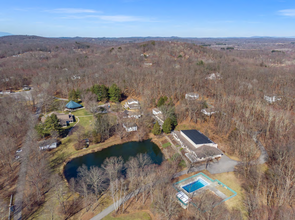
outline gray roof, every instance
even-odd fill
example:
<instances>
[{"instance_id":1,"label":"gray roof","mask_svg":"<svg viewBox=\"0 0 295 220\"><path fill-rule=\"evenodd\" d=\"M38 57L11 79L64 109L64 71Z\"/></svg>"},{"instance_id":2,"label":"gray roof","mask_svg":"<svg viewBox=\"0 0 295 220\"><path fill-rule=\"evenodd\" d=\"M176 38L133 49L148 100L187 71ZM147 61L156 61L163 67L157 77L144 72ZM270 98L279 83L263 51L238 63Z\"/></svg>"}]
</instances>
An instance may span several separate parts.
<instances>
[{"instance_id":1,"label":"gray roof","mask_svg":"<svg viewBox=\"0 0 295 220\"><path fill-rule=\"evenodd\" d=\"M212 141L207 137L198 131L196 130L181 130L182 132L196 144L202 144L215 143Z\"/></svg>"},{"instance_id":2,"label":"gray roof","mask_svg":"<svg viewBox=\"0 0 295 220\"><path fill-rule=\"evenodd\" d=\"M197 155L198 158L202 158L211 157L219 155L222 155L223 153L220 149L213 147L204 145L200 147L194 150L194 151Z\"/></svg>"}]
</instances>

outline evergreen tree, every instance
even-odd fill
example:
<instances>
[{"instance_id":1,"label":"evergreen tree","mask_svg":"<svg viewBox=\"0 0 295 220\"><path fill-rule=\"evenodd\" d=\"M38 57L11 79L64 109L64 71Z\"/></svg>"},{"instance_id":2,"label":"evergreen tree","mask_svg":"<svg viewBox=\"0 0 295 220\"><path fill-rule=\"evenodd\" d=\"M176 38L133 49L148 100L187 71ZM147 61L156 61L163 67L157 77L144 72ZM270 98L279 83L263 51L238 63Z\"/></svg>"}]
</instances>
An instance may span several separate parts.
<instances>
[{"instance_id":1,"label":"evergreen tree","mask_svg":"<svg viewBox=\"0 0 295 220\"><path fill-rule=\"evenodd\" d=\"M59 120L55 114L50 115L52 116L47 117L44 123L39 123L35 128L37 131L39 135L44 137L46 136L50 136L52 131L57 131L59 135L61 134L62 130L61 126L59 122Z\"/></svg>"},{"instance_id":2,"label":"evergreen tree","mask_svg":"<svg viewBox=\"0 0 295 220\"><path fill-rule=\"evenodd\" d=\"M68 95L68 99L71 101L73 101L77 102L78 100L78 94L77 93L74 89L70 91Z\"/></svg>"},{"instance_id":3,"label":"evergreen tree","mask_svg":"<svg viewBox=\"0 0 295 220\"><path fill-rule=\"evenodd\" d=\"M157 107L162 107L160 106L164 105L165 101L163 97L161 96L157 103Z\"/></svg>"},{"instance_id":4,"label":"evergreen tree","mask_svg":"<svg viewBox=\"0 0 295 220\"><path fill-rule=\"evenodd\" d=\"M161 129L159 124L158 121L157 121L154 126L152 130L152 133L155 135L157 135L161 134Z\"/></svg>"},{"instance_id":5,"label":"evergreen tree","mask_svg":"<svg viewBox=\"0 0 295 220\"><path fill-rule=\"evenodd\" d=\"M113 84L109 89L109 93L110 101L117 102L120 100L121 96L121 92L119 87L115 84Z\"/></svg>"},{"instance_id":6,"label":"evergreen tree","mask_svg":"<svg viewBox=\"0 0 295 220\"><path fill-rule=\"evenodd\" d=\"M90 91L95 94L97 95L97 101L107 101L109 98L108 89L109 88L104 85L98 85L96 84L90 88Z\"/></svg>"},{"instance_id":7,"label":"evergreen tree","mask_svg":"<svg viewBox=\"0 0 295 220\"><path fill-rule=\"evenodd\" d=\"M170 118L167 118L164 122L163 127L162 125L163 130L166 134L170 133L172 129L172 122Z\"/></svg>"},{"instance_id":8,"label":"evergreen tree","mask_svg":"<svg viewBox=\"0 0 295 220\"><path fill-rule=\"evenodd\" d=\"M109 98L109 91L108 87L104 86L106 85L101 85L100 88L98 96L98 101L107 101ZM121 91L120 93L120 98L121 96Z\"/></svg>"}]
</instances>

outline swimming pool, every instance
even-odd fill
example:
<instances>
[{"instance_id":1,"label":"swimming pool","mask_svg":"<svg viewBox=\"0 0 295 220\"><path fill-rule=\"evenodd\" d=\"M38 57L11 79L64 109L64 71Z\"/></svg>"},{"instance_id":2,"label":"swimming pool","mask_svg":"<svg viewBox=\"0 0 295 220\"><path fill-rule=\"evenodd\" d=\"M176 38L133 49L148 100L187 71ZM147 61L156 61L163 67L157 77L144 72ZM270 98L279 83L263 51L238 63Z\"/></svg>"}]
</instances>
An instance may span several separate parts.
<instances>
[{"instance_id":1,"label":"swimming pool","mask_svg":"<svg viewBox=\"0 0 295 220\"><path fill-rule=\"evenodd\" d=\"M185 190L189 193L191 193L209 184L201 178L200 177L197 181L190 183L182 187Z\"/></svg>"}]
</instances>

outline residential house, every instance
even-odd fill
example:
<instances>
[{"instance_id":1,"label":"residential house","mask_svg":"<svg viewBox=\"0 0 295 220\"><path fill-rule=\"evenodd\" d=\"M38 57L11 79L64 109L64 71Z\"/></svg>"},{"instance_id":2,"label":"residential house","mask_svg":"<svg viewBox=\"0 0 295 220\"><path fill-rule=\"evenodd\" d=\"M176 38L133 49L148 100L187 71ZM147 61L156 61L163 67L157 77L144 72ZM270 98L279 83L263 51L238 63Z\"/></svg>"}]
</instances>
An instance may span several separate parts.
<instances>
[{"instance_id":1,"label":"residential house","mask_svg":"<svg viewBox=\"0 0 295 220\"><path fill-rule=\"evenodd\" d=\"M44 141L43 141L39 143L39 149L42 150L48 150L57 148L57 146L61 143L54 139L49 139Z\"/></svg>"},{"instance_id":2,"label":"residential house","mask_svg":"<svg viewBox=\"0 0 295 220\"><path fill-rule=\"evenodd\" d=\"M282 99L276 96L270 96L264 95L264 99L268 102L272 104L273 103L280 100Z\"/></svg>"},{"instance_id":3,"label":"residential house","mask_svg":"<svg viewBox=\"0 0 295 220\"><path fill-rule=\"evenodd\" d=\"M210 116L218 112L219 111L217 111L213 108L205 108L207 109L202 109L201 112L206 115L209 116Z\"/></svg>"},{"instance_id":4,"label":"residential house","mask_svg":"<svg viewBox=\"0 0 295 220\"><path fill-rule=\"evenodd\" d=\"M188 93L185 95L185 99L190 100L195 100L199 98L199 94L195 93Z\"/></svg>"},{"instance_id":5,"label":"residential house","mask_svg":"<svg viewBox=\"0 0 295 220\"><path fill-rule=\"evenodd\" d=\"M180 145L183 149L181 152L191 163L199 162L204 161L208 159L214 159L219 158L223 155L222 151L218 149L218 145L211 140L203 134L200 132L196 130L182 130L180 132L178 131L171 132L174 138Z\"/></svg>"},{"instance_id":6,"label":"residential house","mask_svg":"<svg viewBox=\"0 0 295 220\"><path fill-rule=\"evenodd\" d=\"M71 114L66 114L54 112L53 112L49 114L48 115L46 118L44 115L41 119L42 122L44 123L47 117L50 116L51 114L55 114L59 120L60 125L63 126L69 126L69 124L76 121L75 116Z\"/></svg>"},{"instance_id":7,"label":"residential house","mask_svg":"<svg viewBox=\"0 0 295 220\"><path fill-rule=\"evenodd\" d=\"M128 123L123 123L123 126L127 132L137 131L138 128L136 124L134 123L126 122Z\"/></svg>"},{"instance_id":8,"label":"residential house","mask_svg":"<svg viewBox=\"0 0 295 220\"><path fill-rule=\"evenodd\" d=\"M222 79L222 78L221 74L217 72L217 73L208 74L210 75L206 77L206 79L210 80L214 80L218 79L216 80Z\"/></svg>"},{"instance_id":9,"label":"residential house","mask_svg":"<svg viewBox=\"0 0 295 220\"><path fill-rule=\"evenodd\" d=\"M120 113L121 117L124 118L132 118L139 119L141 117L141 113L138 111L129 111L125 110L124 112Z\"/></svg>"},{"instance_id":10,"label":"residential house","mask_svg":"<svg viewBox=\"0 0 295 220\"><path fill-rule=\"evenodd\" d=\"M157 108L154 108L152 111L154 119L156 119L158 122L161 127L164 123L164 116L162 112L162 111Z\"/></svg>"},{"instance_id":11,"label":"residential house","mask_svg":"<svg viewBox=\"0 0 295 220\"><path fill-rule=\"evenodd\" d=\"M125 109L136 110L136 109L140 109L140 105L138 100L132 99L130 99L126 101L125 106L124 104Z\"/></svg>"}]
</instances>

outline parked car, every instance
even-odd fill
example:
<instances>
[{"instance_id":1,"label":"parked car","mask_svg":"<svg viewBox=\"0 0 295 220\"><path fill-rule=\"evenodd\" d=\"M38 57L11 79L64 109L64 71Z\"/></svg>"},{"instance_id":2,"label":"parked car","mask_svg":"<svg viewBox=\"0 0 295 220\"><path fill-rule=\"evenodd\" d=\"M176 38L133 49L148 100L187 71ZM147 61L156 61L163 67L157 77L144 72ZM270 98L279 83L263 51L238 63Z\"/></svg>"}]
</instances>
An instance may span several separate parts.
<instances>
[{"instance_id":1,"label":"parked car","mask_svg":"<svg viewBox=\"0 0 295 220\"><path fill-rule=\"evenodd\" d=\"M17 153L23 152L22 151L21 147L20 149L16 150L16 154Z\"/></svg>"}]
</instances>

